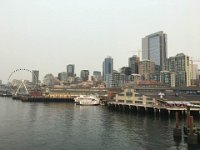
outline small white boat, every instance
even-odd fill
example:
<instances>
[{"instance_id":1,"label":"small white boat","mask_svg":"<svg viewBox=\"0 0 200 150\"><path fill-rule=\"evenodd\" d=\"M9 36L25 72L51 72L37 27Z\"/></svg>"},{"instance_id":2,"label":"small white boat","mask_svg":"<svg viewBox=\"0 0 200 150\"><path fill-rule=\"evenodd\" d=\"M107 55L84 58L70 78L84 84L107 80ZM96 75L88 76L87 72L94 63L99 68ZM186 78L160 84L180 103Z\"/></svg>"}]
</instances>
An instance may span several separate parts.
<instances>
[{"instance_id":1,"label":"small white boat","mask_svg":"<svg viewBox=\"0 0 200 150\"><path fill-rule=\"evenodd\" d=\"M100 100L97 96L91 95L80 95L80 96L75 98L75 103L81 105L89 105L87 106L92 105L99 105L100 104Z\"/></svg>"}]
</instances>

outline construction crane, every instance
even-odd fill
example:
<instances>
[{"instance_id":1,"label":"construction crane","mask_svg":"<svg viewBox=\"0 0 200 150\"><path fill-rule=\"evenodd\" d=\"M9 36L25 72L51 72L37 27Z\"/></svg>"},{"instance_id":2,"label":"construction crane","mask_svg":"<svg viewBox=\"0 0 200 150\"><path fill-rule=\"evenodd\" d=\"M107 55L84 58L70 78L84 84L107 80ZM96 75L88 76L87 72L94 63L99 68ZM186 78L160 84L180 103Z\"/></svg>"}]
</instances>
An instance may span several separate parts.
<instances>
[{"instance_id":1,"label":"construction crane","mask_svg":"<svg viewBox=\"0 0 200 150\"><path fill-rule=\"evenodd\" d=\"M138 51L129 51L132 52L137 52L138 54L137 55L141 60L141 52L143 51L140 50L136 50Z\"/></svg>"}]
</instances>

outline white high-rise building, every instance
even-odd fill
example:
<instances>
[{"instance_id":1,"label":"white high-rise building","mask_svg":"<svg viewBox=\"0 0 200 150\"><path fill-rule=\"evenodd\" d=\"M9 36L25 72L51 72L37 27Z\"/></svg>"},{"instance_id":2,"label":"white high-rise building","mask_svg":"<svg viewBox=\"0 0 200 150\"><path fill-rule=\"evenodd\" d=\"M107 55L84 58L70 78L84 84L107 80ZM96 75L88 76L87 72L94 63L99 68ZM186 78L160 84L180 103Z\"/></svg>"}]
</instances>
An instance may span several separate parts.
<instances>
[{"instance_id":1,"label":"white high-rise building","mask_svg":"<svg viewBox=\"0 0 200 150\"><path fill-rule=\"evenodd\" d=\"M198 65L196 64L192 64L190 65L191 71L190 69L191 73L190 71L191 77L191 79L194 80L198 79Z\"/></svg>"}]
</instances>

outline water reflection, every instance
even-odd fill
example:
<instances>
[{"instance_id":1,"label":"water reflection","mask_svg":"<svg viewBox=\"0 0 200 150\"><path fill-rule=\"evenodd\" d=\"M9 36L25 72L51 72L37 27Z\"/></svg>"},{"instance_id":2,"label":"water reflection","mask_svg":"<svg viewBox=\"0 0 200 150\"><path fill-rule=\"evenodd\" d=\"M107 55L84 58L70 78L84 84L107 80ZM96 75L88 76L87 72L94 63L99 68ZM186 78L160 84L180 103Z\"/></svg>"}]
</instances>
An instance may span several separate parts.
<instances>
[{"instance_id":1,"label":"water reflection","mask_svg":"<svg viewBox=\"0 0 200 150\"><path fill-rule=\"evenodd\" d=\"M0 129L0 149L31 149L97 149L103 150L108 149L142 149L140 150L147 149L175 149L179 150L186 149L198 149L199 147L188 145L183 139L179 140L173 139L173 129L175 126L175 120L151 116L147 116L133 113L123 113L111 111L103 106L81 106L70 103L23 103L19 101L14 101L10 99L5 100L0 98L0 122L1 120ZM180 118L180 127L184 124L185 120ZM198 126L199 122L195 121Z\"/></svg>"}]
</instances>

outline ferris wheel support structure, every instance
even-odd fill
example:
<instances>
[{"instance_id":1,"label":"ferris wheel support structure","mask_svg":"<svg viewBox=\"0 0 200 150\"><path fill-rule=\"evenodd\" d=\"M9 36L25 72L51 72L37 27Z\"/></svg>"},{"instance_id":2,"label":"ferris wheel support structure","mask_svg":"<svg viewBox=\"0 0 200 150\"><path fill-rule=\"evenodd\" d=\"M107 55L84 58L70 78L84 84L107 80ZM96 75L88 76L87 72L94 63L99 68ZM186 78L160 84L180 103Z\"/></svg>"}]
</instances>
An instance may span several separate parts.
<instances>
[{"instance_id":1,"label":"ferris wheel support structure","mask_svg":"<svg viewBox=\"0 0 200 150\"><path fill-rule=\"evenodd\" d=\"M17 88L16 92L14 92L14 95L17 95L22 87L24 88L27 95L31 94L30 93L27 87L24 79L22 80L21 81L21 82L19 86ZM32 73L32 74L37 80L37 76L34 74L35 73L28 69L17 69L12 72L11 73L8 79L8 83L9 83L12 76L16 73L21 71L25 71L31 73ZM38 83L36 82L34 86L34 87L31 88L35 89L37 87ZM11 85L13 86L12 83ZM15 91L14 88L13 90Z\"/></svg>"},{"instance_id":2,"label":"ferris wheel support structure","mask_svg":"<svg viewBox=\"0 0 200 150\"><path fill-rule=\"evenodd\" d=\"M23 79L20 85L15 93L16 96L21 88L22 85L24 87L27 94L29 95L28 89L27 88L24 82L24 81Z\"/></svg>"}]
</instances>

